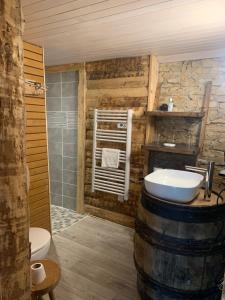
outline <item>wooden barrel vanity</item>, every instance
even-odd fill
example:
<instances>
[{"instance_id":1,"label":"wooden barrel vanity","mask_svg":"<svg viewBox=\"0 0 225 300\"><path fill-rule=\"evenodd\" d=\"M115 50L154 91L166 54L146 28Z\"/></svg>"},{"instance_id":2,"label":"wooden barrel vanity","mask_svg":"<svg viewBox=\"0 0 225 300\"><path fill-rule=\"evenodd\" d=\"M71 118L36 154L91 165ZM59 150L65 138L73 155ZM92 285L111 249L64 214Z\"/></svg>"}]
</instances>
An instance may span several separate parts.
<instances>
[{"instance_id":1,"label":"wooden barrel vanity","mask_svg":"<svg viewBox=\"0 0 225 300\"><path fill-rule=\"evenodd\" d=\"M137 214L134 253L134 259L138 274L137 281L138 289L142 300L171 300L179 299L185 300L189 299L198 300L216 300L221 299L222 288L225 266L225 203L220 200L217 205L217 195L213 194L210 201L203 200L203 193L202 191L196 199L190 203L184 204L166 201L153 196L143 191Z\"/></svg>"}]
</instances>

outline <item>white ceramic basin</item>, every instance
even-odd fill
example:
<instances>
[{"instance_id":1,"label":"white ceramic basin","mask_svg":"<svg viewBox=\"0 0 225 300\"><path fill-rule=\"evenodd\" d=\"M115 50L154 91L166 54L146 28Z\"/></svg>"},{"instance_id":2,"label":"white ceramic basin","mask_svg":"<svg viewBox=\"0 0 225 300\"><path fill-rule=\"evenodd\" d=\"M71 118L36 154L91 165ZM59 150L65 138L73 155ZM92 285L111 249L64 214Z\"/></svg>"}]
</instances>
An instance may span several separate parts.
<instances>
[{"instance_id":1,"label":"white ceramic basin","mask_svg":"<svg viewBox=\"0 0 225 300\"><path fill-rule=\"evenodd\" d=\"M146 190L151 194L160 198L176 202L184 202L182 203L188 202L194 199L198 193L204 179L202 175L192 172L184 171L169 169L159 169L144 177L144 181Z\"/></svg>"}]
</instances>

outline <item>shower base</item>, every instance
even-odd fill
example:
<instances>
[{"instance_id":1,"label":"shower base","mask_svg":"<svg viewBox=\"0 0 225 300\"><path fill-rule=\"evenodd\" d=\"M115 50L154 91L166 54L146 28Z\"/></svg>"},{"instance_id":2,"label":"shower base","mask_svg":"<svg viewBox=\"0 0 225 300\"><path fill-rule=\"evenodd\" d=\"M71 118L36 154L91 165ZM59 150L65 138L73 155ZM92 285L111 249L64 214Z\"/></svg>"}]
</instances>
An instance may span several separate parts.
<instances>
[{"instance_id":1,"label":"shower base","mask_svg":"<svg viewBox=\"0 0 225 300\"><path fill-rule=\"evenodd\" d=\"M63 231L75 223L81 220L87 216L86 214L79 214L76 212L70 209L69 209L54 205L51 205L51 215L52 233L53 235L59 233Z\"/></svg>"}]
</instances>

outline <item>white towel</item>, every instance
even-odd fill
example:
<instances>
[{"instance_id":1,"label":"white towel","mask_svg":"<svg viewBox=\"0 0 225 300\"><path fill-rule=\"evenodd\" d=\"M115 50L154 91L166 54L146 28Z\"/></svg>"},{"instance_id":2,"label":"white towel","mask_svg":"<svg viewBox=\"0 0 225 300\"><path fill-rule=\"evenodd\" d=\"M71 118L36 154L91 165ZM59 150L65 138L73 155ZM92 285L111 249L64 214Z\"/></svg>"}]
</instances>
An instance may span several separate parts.
<instances>
[{"instance_id":1,"label":"white towel","mask_svg":"<svg viewBox=\"0 0 225 300\"><path fill-rule=\"evenodd\" d=\"M101 166L107 168L118 168L119 166L119 164L120 150L118 149L102 148L102 161Z\"/></svg>"}]
</instances>

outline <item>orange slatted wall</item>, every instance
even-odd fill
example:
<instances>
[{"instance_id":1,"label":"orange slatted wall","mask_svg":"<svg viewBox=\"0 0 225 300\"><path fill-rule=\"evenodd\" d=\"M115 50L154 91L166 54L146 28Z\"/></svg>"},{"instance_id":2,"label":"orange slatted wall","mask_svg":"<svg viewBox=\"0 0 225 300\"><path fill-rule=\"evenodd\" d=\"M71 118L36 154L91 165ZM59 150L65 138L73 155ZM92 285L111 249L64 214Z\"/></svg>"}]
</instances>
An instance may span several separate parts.
<instances>
[{"instance_id":1,"label":"orange slatted wall","mask_svg":"<svg viewBox=\"0 0 225 300\"><path fill-rule=\"evenodd\" d=\"M25 93L26 117L26 147L27 161L30 173L30 189L29 194L30 214L31 226L35 226L45 228L49 230L51 229L50 214L50 208L49 185L47 141L46 128L46 114L45 93L41 96L33 96ZM41 47L24 42L24 71L25 79L33 80L40 83L44 84L44 73L43 50Z\"/></svg>"}]
</instances>

